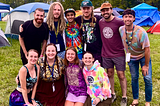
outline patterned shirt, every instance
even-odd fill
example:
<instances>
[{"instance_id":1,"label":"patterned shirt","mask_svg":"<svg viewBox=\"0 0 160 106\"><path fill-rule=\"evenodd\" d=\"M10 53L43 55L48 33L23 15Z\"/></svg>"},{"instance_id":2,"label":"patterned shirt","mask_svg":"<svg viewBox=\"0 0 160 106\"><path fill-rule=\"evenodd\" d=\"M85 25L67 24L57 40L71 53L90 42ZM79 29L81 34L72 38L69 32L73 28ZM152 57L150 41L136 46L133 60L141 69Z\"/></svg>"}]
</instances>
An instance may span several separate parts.
<instances>
[{"instance_id":1,"label":"patterned shirt","mask_svg":"<svg viewBox=\"0 0 160 106\"><path fill-rule=\"evenodd\" d=\"M78 54L81 54L83 49L82 46L82 42L81 38L79 25L75 22L75 24L73 25L69 25L69 23L66 24L65 35L66 33L66 48L71 47L69 46L74 46L76 49Z\"/></svg>"},{"instance_id":2,"label":"patterned shirt","mask_svg":"<svg viewBox=\"0 0 160 106\"><path fill-rule=\"evenodd\" d=\"M59 69L60 72L58 72L57 66L57 62L55 61L53 65L50 66L47 62L45 63L43 62L45 62L45 58L44 57L40 57L38 61L38 63L40 66L40 78L41 78L46 81L52 81L60 79L60 78L62 75L62 71L64 68L63 61L62 63L62 58L58 57L58 61ZM45 64L46 64L46 68L45 69Z\"/></svg>"},{"instance_id":3,"label":"patterned shirt","mask_svg":"<svg viewBox=\"0 0 160 106\"><path fill-rule=\"evenodd\" d=\"M131 53L131 60L138 60L145 56L145 52L144 48L147 47L151 46L150 45L150 44L149 40L148 35L145 30L141 27L136 25L134 25L134 30L132 32L128 32L125 30L125 26L121 26L119 30L120 32L121 38L122 36L122 41L124 45L125 49L127 53ZM131 41L131 44L128 46L129 43L127 42ZM127 40L126 37L126 33L127 35ZM132 38L131 36L132 34Z\"/></svg>"},{"instance_id":4,"label":"patterned shirt","mask_svg":"<svg viewBox=\"0 0 160 106\"><path fill-rule=\"evenodd\" d=\"M111 92L110 88L111 86L107 75L104 69L104 68L101 67L98 61L95 61L93 66L92 66L90 70L86 69L88 68L86 67L83 68L83 73L87 86L87 93L91 96L89 97L94 98L99 97L102 101L103 99L106 100L107 98L111 98Z\"/></svg>"}]
</instances>

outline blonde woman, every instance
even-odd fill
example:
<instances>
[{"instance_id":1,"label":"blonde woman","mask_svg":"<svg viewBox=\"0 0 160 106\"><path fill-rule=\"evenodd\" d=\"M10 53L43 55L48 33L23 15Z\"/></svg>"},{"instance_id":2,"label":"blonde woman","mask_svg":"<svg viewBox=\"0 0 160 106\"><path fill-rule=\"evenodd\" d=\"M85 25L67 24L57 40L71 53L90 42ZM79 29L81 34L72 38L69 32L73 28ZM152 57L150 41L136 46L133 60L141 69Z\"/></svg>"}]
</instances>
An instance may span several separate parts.
<instances>
[{"instance_id":1,"label":"blonde woman","mask_svg":"<svg viewBox=\"0 0 160 106\"><path fill-rule=\"evenodd\" d=\"M49 36L48 43L54 43L56 45L58 53L58 56L62 57L63 58L64 58L65 44L66 44L65 41L65 37L64 32L66 25L66 23L64 17L64 10L62 4L59 2L55 2L53 3L52 3L49 9L48 15L47 18L47 22L49 29Z\"/></svg>"}]
</instances>

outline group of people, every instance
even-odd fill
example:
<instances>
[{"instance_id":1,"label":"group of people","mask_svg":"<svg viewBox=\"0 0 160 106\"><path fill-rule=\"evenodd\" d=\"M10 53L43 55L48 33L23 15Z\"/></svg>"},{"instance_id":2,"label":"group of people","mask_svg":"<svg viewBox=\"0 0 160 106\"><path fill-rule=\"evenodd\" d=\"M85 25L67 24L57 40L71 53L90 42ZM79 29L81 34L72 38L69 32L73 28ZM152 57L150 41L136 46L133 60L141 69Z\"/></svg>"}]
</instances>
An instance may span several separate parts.
<instances>
[{"instance_id":1,"label":"group of people","mask_svg":"<svg viewBox=\"0 0 160 106\"><path fill-rule=\"evenodd\" d=\"M150 46L148 36L145 30L141 27L133 24L135 17L135 12L129 8L123 12L123 20L112 15L113 10L111 3L103 3L100 8L102 16L94 15L93 11L94 7L90 0L83 0L80 7L83 14L82 16L75 17L76 14L74 9L70 8L64 11L62 4L59 2L52 3L49 9L46 22L43 22L44 16L44 10L40 8L35 9L34 20L31 20L24 23L20 29L19 41L21 46L20 50L22 62L24 66L20 69L19 73L16 79L17 81L18 87L11 93L9 103L10 106L21 106L25 105L32 106L36 106L41 104L45 106L88 106L92 105L103 106L112 103L116 100L116 94L114 88L114 65L116 68L117 74L119 79L122 92L122 99L120 105L123 106L127 106L127 81L125 76L126 62L128 62L132 79L132 85L133 101L130 106L138 106L139 88L138 80L139 76L139 64L141 64L145 85L145 99L146 101L145 106L149 106L152 98L152 68L150 56ZM65 14L67 21L63 18Z\"/></svg>"}]
</instances>

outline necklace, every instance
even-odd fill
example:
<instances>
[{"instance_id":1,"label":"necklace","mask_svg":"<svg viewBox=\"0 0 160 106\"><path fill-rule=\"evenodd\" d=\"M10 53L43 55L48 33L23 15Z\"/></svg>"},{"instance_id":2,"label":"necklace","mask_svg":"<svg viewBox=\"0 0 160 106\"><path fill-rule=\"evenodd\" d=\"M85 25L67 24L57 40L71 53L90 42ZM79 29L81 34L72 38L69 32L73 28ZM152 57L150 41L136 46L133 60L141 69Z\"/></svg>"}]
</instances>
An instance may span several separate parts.
<instances>
[{"instance_id":1,"label":"necklace","mask_svg":"<svg viewBox=\"0 0 160 106\"><path fill-rule=\"evenodd\" d=\"M56 43L58 43L58 33L59 33L59 21L58 21L58 25L57 28L56 27L54 32L55 32L55 35L56 35ZM58 29L56 30L56 29Z\"/></svg>"}]
</instances>

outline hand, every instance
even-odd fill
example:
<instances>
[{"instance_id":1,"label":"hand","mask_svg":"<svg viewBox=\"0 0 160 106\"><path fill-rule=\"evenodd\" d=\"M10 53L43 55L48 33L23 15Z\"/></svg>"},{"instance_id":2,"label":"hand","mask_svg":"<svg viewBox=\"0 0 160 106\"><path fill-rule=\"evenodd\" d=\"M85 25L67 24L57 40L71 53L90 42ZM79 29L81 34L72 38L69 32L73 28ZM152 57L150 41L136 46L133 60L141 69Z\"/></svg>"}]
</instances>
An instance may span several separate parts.
<instances>
[{"instance_id":1,"label":"hand","mask_svg":"<svg viewBox=\"0 0 160 106\"><path fill-rule=\"evenodd\" d=\"M33 100L32 99L33 106L39 106L39 104L37 103Z\"/></svg>"},{"instance_id":2,"label":"hand","mask_svg":"<svg viewBox=\"0 0 160 106\"><path fill-rule=\"evenodd\" d=\"M17 75L15 80L16 82L17 85L19 83L18 79L18 75Z\"/></svg>"},{"instance_id":3,"label":"hand","mask_svg":"<svg viewBox=\"0 0 160 106\"><path fill-rule=\"evenodd\" d=\"M149 66L144 65L142 68L142 73L144 76L148 75L148 72Z\"/></svg>"},{"instance_id":4,"label":"hand","mask_svg":"<svg viewBox=\"0 0 160 106\"><path fill-rule=\"evenodd\" d=\"M23 32L23 28L22 25L23 25L22 23L19 27L19 32Z\"/></svg>"},{"instance_id":5,"label":"hand","mask_svg":"<svg viewBox=\"0 0 160 106\"><path fill-rule=\"evenodd\" d=\"M94 98L93 104L96 105L100 102L100 98L96 98L95 100Z\"/></svg>"},{"instance_id":6,"label":"hand","mask_svg":"<svg viewBox=\"0 0 160 106\"><path fill-rule=\"evenodd\" d=\"M27 53L28 52L24 53L27 60Z\"/></svg>"}]
</instances>

